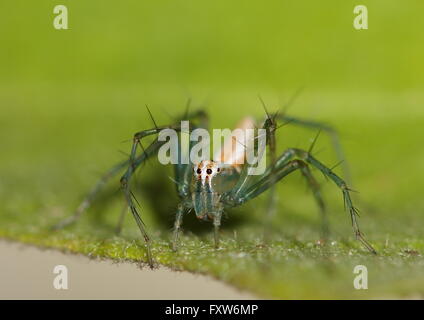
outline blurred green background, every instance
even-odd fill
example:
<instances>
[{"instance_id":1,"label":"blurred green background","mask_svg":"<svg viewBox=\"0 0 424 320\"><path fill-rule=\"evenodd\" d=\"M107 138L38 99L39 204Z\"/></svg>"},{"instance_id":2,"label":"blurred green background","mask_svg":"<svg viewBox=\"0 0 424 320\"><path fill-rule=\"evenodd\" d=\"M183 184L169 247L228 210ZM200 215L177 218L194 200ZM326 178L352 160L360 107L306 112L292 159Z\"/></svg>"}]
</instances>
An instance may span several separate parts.
<instances>
[{"instance_id":1,"label":"blurred green background","mask_svg":"<svg viewBox=\"0 0 424 320\"><path fill-rule=\"evenodd\" d=\"M158 123L167 124L173 116L183 112L187 99L191 98L194 106L209 111L213 128L231 127L244 115L265 116L256 95L261 94L271 111L281 108L300 87L306 88L288 109L289 114L330 123L339 131L351 170L353 189L361 191L355 198L362 213L359 221L367 237L382 254L377 258L369 257L353 239L349 217L344 213L340 192L322 178L333 232L334 250L329 252L314 245L319 236L319 215L298 174L279 185L279 210L274 222L276 242L264 249L258 249L266 197L262 197L235 211L224 224L224 238L232 239L236 229L247 247L224 242L224 252L204 251L204 244L210 244L209 225L198 228L198 222L190 219L185 229L190 255L168 253L166 241L172 224L176 201L169 175L152 162L146 165L138 176L141 186L137 194L143 205L143 217L157 241L158 261L174 268L208 273L265 297L284 298L420 297L424 296L422 215L424 210L424 151L421 144L424 121L424 38L423 2L418 0L396 1L208 1L118 1L39 1L5 0L0 3L0 236L37 244L116 258L141 258L143 253L121 251L139 236L135 224L128 218L122 238L113 237L113 227L122 206L117 177L79 226L54 234L47 232L47 226L70 214L101 172L126 156L117 151L129 152L133 132L153 126L144 107L148 104ZM288 147L308 147L316 132L287 126L279 131L279 152ZM352 288L352 269L357 262L368 265L375 279L368 291L359 293ZM54 30L53 9L56 4L65 4L69 11L69 30ZM369 30L355 30L353 8L360 3L368 7ZM323 134L317 145L317 157L330 166L337 163L327 139ZM245 260L237 258L238 249L249 255ZM264 274L262 263L272 270Z\"/></svg>"}]
</instances>

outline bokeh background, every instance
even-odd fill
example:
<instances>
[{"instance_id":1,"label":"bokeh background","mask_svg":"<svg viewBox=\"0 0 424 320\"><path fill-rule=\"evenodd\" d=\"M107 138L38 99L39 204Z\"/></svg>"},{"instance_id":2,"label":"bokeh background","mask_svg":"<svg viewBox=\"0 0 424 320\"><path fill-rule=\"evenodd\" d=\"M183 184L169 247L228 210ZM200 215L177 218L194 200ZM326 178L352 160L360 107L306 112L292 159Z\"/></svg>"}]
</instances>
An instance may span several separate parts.
<instances>
[{"instance_id":1,"label":"bokeh background","mask_svg":"<svg viewBox=\"0 0 424 320\"><path fill-rule=\"evenodd\" d=\"M46 227L70 214L101 173L130 151L132 133L153 126L144 105L149 105L157 123L166 124L183 111L187 100L192 98L192 108L203 108L210 114L212 127L231 128L244 114L263 118L264 112L257 96L261 94L271 112L281 108L299 88L305 88L287 110L288 114L329 123L339 131L351 171L353 188L361 193L354 196L361 211L360 223L364 232L385 257L368 261L376 280L372 297L422 297L424 280L422 276L423 228L424 152L422 145L424 118L424 38L424 3L418 0L396 1L373 0L271 1L140 1L122 0L118 2L90 1L45 1L2 0L0 8L0 236L13 239L88 253L86 244L101 247L100 242L113 237L113 228L122 206L117 176L80 225L52 236ZM349 217L344 212L340 193L332 184L321 179L328 204L333 240L344 243L334 266L332 258L301 251L303 242L313 245L319 237L319 215L300 175L294 175L279 186L279 209L273 223L285 252L293 245L300 253L290 260L269 261L269 265L287 266L255 278L257 267L254 263L239 264L246 277L230 273L234 260L222 256L221 266L228 262L225 270L209 261L173 262L173 255L164 255L161 262L178 268L207 273L268 297L359 297L351 288L352 261L343 260L340 255L349 254L351 245L358 260L370 259L353 240ZM149 162L138 176L138 196L143 208L143 217L156 239L167 239L172 224L176 201L172 183L166 176L173 173ZM224 223L224 236L231 237L237 230L253 243L259 238L267 197L260 198L236 211ZM279 152L288 147L308 148L316 132L286 125L279 132ZM186 241L210 241L209 227L187 217ZM67 5L69 12L69 30L54 30L53 25L53 7L58 4ZM317 157L330 166L337 163L327 137L322 135L316 147ZM369 30L353 29L353 8L360 3L368 7ZM139 238L135 224L129 217L119 246ZM98 254L115 257L108 250ZM325 284L329 290L318 290Z\"/></svg>"}]
</instances>

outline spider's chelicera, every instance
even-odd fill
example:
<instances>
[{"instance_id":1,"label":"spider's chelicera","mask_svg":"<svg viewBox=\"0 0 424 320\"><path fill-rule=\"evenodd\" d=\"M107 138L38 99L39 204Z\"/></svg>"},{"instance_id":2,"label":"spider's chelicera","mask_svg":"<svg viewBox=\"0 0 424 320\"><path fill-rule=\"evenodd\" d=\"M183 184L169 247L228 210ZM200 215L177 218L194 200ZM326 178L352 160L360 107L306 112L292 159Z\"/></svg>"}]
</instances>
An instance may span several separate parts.
<instances>
[{"instance_id":1,"label":"spider's chelicera","mask_svg":"<svg viewBox=\"0 0 424 320\"><path fill-rule=\"evenodd\" d=\"M197 146L191 140L185 148L181 146L176 149L178 161L174 164L175 172L175 186L180 199L176 212L173 235L172 248L177 251L181 226L184 215L193 210L199 219L211 221L213 225L215 246L219 248L219 230L224 210L241 205L270 189L268 215L275 210L275 185L293 171L300 171L311 190L322 216L324 231L327 224L324 202L320 192L320 188L311 171L311 167L315 168L338 187L343 197L345 206L349 213L355 236L369 251L376 253L372 246L364 239L357 222L357 210L353 205L350 194L351 190L343 179L311 154L317 135L308 151L291 147L277 157L275 139L277 129L288 123L327 132L332 139L338 157L343 161L343 154L335 130L324 124L292 117L277 112L271 115L267 113L266 119L261 123L257 123L253 118L245 118L237 127L243 129L262 129L266 136L265 145L269 153L267 166L260 175L251 174L252 168L248 161L242 161L248 156L246 149L234 148L240 141L232 137L215 154L213 160L203 158L196 162L188 161L181 161L186 153L191 155ZM137 208L135 198L130 188L130 182L136 170L145 162L160 152L160 148L168 142L164 139L159 139L159 134L162 130L169 129L181 134L190 133L197 129L208 129L208 117L204 111L199 110L185 115L174 124L163 126L156 126L151 129L141 131L135 134L129 159L117 164L101 178L77 209L74 215L56 225L56 228L61 228L77 220L90 205L95 196L109 179L125 169L125 171L120 180L126 203L132 214L145 240L149 265L153 267L153 259L151 251L151 241ZM154 140L145 148L141 142L148 136L155 136ZM254 149L259 140L259 134L248 137L256 143L251 144ZM185 120L192 124L188 132L182 126ZM117 229L120 230L123 219L123 212ZM248 130L244 132L254 132L254 130Z\"/></svg>"}]
</instances>

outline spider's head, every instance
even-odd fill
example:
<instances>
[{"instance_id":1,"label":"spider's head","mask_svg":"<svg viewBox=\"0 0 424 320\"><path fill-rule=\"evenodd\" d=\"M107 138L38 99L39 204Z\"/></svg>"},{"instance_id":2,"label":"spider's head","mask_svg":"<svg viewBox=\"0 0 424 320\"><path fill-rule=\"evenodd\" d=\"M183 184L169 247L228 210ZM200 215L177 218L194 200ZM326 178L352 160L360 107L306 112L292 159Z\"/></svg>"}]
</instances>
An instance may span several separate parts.
<instances>
[{"instance_id":1,"label":"spider's head","mask_svg":"<svg viewBox=\"0 0 424 320\"><path fill-rule=\"evenodd\" d=\"M202 182L202 185L205 185L205 183L211 184L212 179L218 174L221 170L219 163L211 160L204 160L199 163L193 167L194 172L194 176L195 176L197 180Z\"/></svg>"}]
</instances>

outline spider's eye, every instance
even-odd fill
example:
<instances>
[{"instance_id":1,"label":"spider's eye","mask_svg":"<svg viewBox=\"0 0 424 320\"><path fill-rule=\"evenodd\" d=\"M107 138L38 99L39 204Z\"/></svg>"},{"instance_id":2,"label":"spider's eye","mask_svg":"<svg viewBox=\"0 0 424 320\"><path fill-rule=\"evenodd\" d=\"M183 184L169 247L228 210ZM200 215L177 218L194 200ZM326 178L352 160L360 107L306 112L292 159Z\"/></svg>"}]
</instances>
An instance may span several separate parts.
<instances>
[{"instance_id":1,"label":"spider's eye","mask_svg":"<svg viewBox=\"0 0 424 320\"><path fill-rule=\"evenodd\" d=\"M201 174L202 171L199 167L196 172L198 173L196 174Z\"/></svg>"},{"instance_id":2,"label":"spider's eye","mask_svg":"<svg viewBox=\"0 0 424 320\"><path fill-rule=\"evenodd\" d=\"M217 172L220 172L220 168L217 168Z\"/></svg>"},{"instance_id":3,"label":"spider's eye","mask_svg":"<svg viewBox=\"0 0 424 320\"><path fill-rule=\"evenodd\" d=\"M207 169L206 172L208 175L212 174L212 169Z\"/></svg>"}]
</instances>

